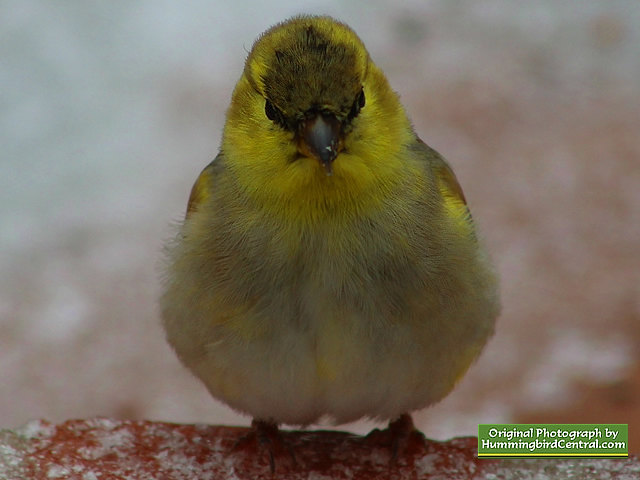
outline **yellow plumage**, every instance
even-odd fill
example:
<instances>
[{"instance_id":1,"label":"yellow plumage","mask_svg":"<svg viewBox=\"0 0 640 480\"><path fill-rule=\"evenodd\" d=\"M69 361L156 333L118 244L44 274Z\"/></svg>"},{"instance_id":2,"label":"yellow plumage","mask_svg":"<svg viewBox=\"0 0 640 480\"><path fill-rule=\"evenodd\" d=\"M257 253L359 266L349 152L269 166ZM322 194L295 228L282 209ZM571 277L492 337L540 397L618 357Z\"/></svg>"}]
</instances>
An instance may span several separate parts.
<instances>
[{"instance_id":1,"label":"yellow plumage","mask_svg":"<svg viewBox=\"0 0 640 480\"><path fill-rule=\"evenodd\" d=\"M219 155L199 176L192 190L186 219L176 240L169 246L167 273L161 304L166 336L184 364L200 378L215 397L257 419L273 423L308 424L323 418L340 423L363 417L390 419L443 399L481 351L491 333L499 308L496 277L479 241L460 186L446 161L417 137L397 97L353 30L329 17L297 17L269 29L254 45L231 100Z\"/></svg>"}]
</instances>

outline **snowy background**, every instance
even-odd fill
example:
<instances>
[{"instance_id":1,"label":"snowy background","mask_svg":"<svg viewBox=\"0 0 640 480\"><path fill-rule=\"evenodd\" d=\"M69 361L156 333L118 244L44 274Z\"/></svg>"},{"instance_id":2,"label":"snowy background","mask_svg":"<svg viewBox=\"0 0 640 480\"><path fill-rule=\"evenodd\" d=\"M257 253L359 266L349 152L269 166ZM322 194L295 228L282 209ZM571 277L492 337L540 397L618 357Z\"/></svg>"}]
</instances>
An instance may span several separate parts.
<instances>
[{"instance_id":1,"label":"snowy background","mask_svg":"<svg viewBox=\"0 0 640 480\"><path fill-rule=\"evenodd\" d=\"M190 188L200 170L215 156L230 94L256 35L294 13L329 13L356 29L400 95L421 137L451 160L501 274L504 310L495 337L454 393L437 406L414 415L419 427L434 439L474 433L481 422L524 421L629 423L632 440L640 431L640 8L637 0L567 1L409 1L398 7L394 1L281 1L258 6L258 2L72 1L20 0L0 3L0 427L14 427L36 417L55 421L99 415L183 422L246 424L249 420L214 402L202 386L181 367L162 337L156 300L162 244L171 234L171 224L182 218ZM364 433L372 424L362 423L346 427Z\"/></svg>"}]
</instances>

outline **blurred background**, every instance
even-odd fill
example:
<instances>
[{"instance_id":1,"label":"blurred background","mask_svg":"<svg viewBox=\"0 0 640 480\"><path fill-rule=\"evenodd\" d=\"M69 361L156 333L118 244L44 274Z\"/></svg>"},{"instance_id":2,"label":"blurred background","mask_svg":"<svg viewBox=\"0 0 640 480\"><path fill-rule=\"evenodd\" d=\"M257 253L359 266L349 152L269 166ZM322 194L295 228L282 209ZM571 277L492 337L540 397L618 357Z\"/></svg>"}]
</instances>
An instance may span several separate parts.
<instances>
[{"instance_id":1,"label":"blurred background","mask_svg":"<svg viewBox=\"0 0 640 480\"><path fill-rule=\"evenodd\" d=\"M202 385L182 367L162 337L157 304L162 246L183 214L191 185L202 168L216 155L229 97L254 39L269 26L296 13L329 13L354 27L403 100L421 138L445 155L453 165L502 278L503 311L493 340L454 392L437 406L415 414L416 423L429 437L440 439L477 433L478 422L629 423L631 450L640 453L640 5L636 0L445 1L369 2L283 0L271 3L145 0L126 2L20 0L0 2L0 414L0 427L16 427L36 417L53 421L94 416L184 422L247 424L250 420L213 401ZM364 422L342 428L364 433L374 424Z\"/></svg>"}]
</instances>

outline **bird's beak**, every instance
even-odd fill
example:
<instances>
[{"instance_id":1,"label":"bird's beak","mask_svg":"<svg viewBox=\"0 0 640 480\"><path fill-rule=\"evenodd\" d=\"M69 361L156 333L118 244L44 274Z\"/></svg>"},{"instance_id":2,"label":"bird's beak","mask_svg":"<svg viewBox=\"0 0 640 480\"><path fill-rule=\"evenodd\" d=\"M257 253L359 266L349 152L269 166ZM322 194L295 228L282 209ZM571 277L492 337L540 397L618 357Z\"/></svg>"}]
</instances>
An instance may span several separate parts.
<instances>
[{"instance_id":1,"label":"bird's beak","mask_svg":"<svg viewBox=\"0 0 640 480\"><path fill-rule=\"evenodd\" d=\"M300 124L298 132L298 149L300 153L306 156L315 158L321 162L328 177L332 174L332 162L334 161L341 149L341 123L335 116L318 113L317 115L307 118Z\"/></svg>"}]
</instances>

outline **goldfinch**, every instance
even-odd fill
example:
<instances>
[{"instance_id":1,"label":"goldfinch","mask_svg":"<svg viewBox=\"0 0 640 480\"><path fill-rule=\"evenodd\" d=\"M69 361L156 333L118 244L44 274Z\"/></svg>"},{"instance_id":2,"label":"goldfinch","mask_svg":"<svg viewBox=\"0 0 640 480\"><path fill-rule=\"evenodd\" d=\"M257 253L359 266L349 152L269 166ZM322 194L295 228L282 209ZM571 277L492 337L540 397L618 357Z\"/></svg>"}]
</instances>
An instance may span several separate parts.
<instances>
[{"instance_id":1,"label":"goldfinch","mask_svg":"<svg viewBox=\"0 0 640 480\"><path fill-rule=\"evenodd\" d=\"M161 304L162 318L167 338L183 364L200 379L215 398L254 418L254 427L264 431L280 424L307 425L322 421L340 424L364 417L391 421L391 431L412 429L410 413L445 398L480 353L492 333L500 309L496 274L478 237L460 185L445 159L418 138L397 96L357 35L346 25L328 17L299 16L272 27L255 42L234 91L227 114L219 155L201 173L191 191L186 216L175 239L167 247L167 262Z\"/></svg>"}]
</instances>

